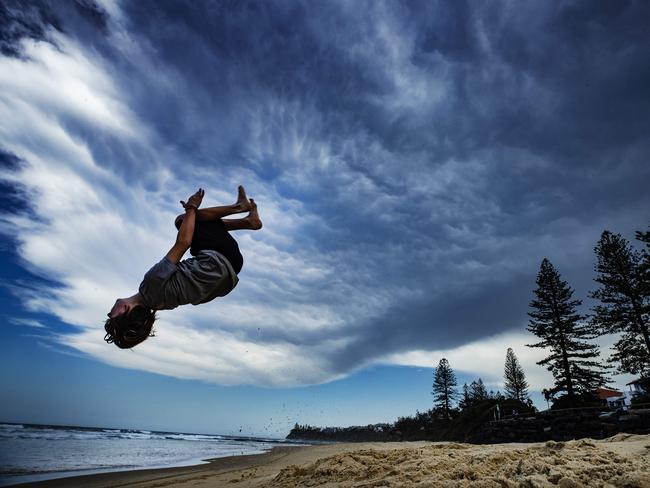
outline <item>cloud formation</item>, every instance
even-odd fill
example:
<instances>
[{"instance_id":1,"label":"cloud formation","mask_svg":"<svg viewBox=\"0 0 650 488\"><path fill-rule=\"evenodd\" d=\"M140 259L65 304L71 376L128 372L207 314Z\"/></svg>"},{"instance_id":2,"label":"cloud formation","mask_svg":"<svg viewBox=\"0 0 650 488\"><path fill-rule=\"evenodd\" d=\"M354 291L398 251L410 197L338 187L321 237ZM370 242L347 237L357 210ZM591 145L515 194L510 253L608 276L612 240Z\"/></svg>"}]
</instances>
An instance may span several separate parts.
<instances>
[{"instance_id":1,"label":"cloud formation","mask_svg":"<svg viewBox=\"0 0 650 488\"><path fill-rule=\"evenodd\" d=\"M475 373L472 347L505 348L512 344L489 338L506 337L519 344L539 262L548 256L583 297L591 286L594 241L604 228L629 233L648 224L649 80L647 25L650 7L640 2L548 4L536 2L471 5L466 2L237 2L103 2L8 4L1 11L0 124L3 181L17 193L2 217L0 230L15 237L22 264L48 281L21 293L28 310L51 313L76 330L58 334L55 340L111 364L218 383L287 386L326 382L376 362L421 365L423 357L459 354L457 369ZM263 232L237 234L245 259L240 285L231 295L208 305L161 313L156 336L128 355L102 342L101 319L117 297L131 295L145 272L173 244L177 202L200 185L207 189L206 204L231 202L239 182L258 200L265 223ZM519 354L526 364L535 354L524 349Z\"/></svg>"}]
</instances>

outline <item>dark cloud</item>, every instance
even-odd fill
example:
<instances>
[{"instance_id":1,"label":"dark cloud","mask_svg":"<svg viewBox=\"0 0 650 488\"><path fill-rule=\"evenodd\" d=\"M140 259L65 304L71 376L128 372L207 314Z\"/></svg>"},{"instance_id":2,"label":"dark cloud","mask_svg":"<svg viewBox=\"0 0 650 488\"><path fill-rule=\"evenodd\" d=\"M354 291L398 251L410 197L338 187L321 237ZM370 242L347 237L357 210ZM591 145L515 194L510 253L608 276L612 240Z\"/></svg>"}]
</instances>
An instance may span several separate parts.
<instances>
[{"instance_id":1,"label":"dark cloud","mask_svg":"<svg viewBox=\"0 0 650 488\"><path fill-rule=\"evenodd\" d=\"M22 208L19 196L20 195L18 189L13 185L4 181L0 181L0 208L13 213ZM13 154L5 151L0 148L0 168L4 171L15 171L20 165L20 159Z\"/></svg>"},{"instance_id":2,"label":"dark cloud","mask_svg":"<svg viewBox=\"0 0 650 488\"><path fill-rule=\"evenodd\" d=\"M14 154L10 152L4 150L0 147L0 168L11 170L15 170L19 167L20 163L20 159Z\"/></svg>"},{"instance_id":3,"label":"dark cloud","mask_svg":"<svg viewBox=\"0 0 650 488\"><path fill-rule=\"evenodd\" d=\"M226 136L246 141L245 123L239 111L241 100L288 99L313 107L323 121L312 137L322 137L343 158L342 169L353 178L367 178L373 187L369 197L395 196L395 206L383 209L402 219L386 221L361 209L348 209L351 184L341 184L340 174L318 171L320 194L305 203L330 224L318 238L320 252L339 252L358 245L364 253L351 254L350 268L366 256L384 256L391 245L402 251L371 268L381 276L397 282L408 280L417 288L435 280L430 267L418 262L419 252L409 253L409 244L430 248L464 244L445 235L444 225L466 225L506 242L514 237L538 239L547 223L569 215L584 224L611 209L634 209L643 225L644 181L648 181L648 112L650 77L648 19L650 8L644 2L579 2L551 5L536 3L477 6L462 2L386 4L367 3L341 4L229 2L204 3L132 2L126 9L134 27L155 46L161 62L184 74L182 83L200 89L202 107L229 114L236 129ZM376 337L361 340L381 344L380 348L404 347L422 340L430 346L460 342L519 324L527 303L520 301L525 278L512 276L502 296L519 296L518 304L508 307L492 294L493 284L467 298L450 295L407 305L412 319L401 321L402 312L396 313ZM396 90L390 76L408 76L381 53L412 37L402 58L422 75L425 88L435 89L436 78L444 81L444 97L434 108L417 107L396 115L387 104L373 102L373 97L392 96ZM412 195L405 173L432 172L450 159L478 161L483 170L473 183L471 170L439 196ZM469 242L469 250L455 259L476 259L485 263L490 273L501 257ZM281 181L289 166L271 156L262 172L270 181ZM279 123L266 128L279 145L288 125ZM454 209L450 217L429 217L435 206ZM383 39L376 24L385 22L396 37ZM476 201L466 204L462 188L469 181ZM369 154L346 154L344 145L351 142ZM533 244L530 259L534 267L541 256ZM496 208L485 217L477 215L487 203ZM246 152L239 142L220 149ZM198 107L179 99L180 110ZM197 116L203 125L205 110L199 107ZM446 334L447 327L464 334ZM377 147L386 154L379 161ZM174 135L184 137L182 128ZM459 186L459 198L452 193Z\"/></svg>"},{"instance_id":4,"label":"dark cloud","mask_svg":"<svg viewBox=\"0 0 650 488\"><path fill-rule=\"evenodd\" d=\"M93 0L74 0L73 3L74 7L81 17L82 17L99 30L103 31L107 28L108 15L105 10L101 7Z\"/></svg>"},{"instance_id":5,"label":"dark cloud","mask_svg":"<svg viewBox=\"0 0 650 488\"><path fill-rule=\"evenodd\" d=\"M15 56L20 37L44 38L47 25L93 45L134 112L149 129L164 162L132 143L116 140L69 120L67 127L85 141L96 160L114 172L138 180L161 164L178 176L189 165L198 172L238 169L256 175L281 198L301 201L305 212L318 216L287 244L287 251L324 258L339 274L331 286L277 292L288 303L326 302L345 317L346 299L354 290L376 305L376 313L351 318L346 329L300 331L279 328L265 330L264 340L313 345L328 338L349 337L351 344L331 355L332 370L345 371L378 356L398 351L452 347L522 325L539 262L545 255L582 288L589 286L592 270L591 247L603 227L628 233L648 223L650 100L650 4L642 1L600 2L493 2L482 6L473 2L196 2L140 0L121 4L123 17L113 19L92 1L63 4L35 3L18 15L14 6L1 9L3 53ZM111 25L127 35L110 38Z\"/></svg>"},{"instance_id":6,"label":"dark cloud","mask_svg":"<svg viewBox=\"0 0 650 488\"><path fill-rule=\"evenodd\" d=\"M10 179L0 178L0 209L10 215L24 215L36 222L42 221L42 217L35 214L26 202L30 199L25 187ZM0 174L5 175L9 175L16 174L24 165L24 161L11 152L7 151L0 147Z\"/></svg>"},{"instance_id":7,"label":"dark cloud","mask_svg":"<svg viewBox=\"0 0 650 488\"><path fill-rule=\"evenodd\" d=\"M31 0L27 1L9 0L0 4L0 52L7 56L21 57L22 53L20 41L25 38L41 41L53 42L48 34L48 28L60 32L73 33L87 41L95 39L98 31L105 32L108 15L94 0L66 0L59 2L53 2L46 0Z\"/></svg>"},{"instance_id":8,"label":"dark cloud","mask_svg":"<svg viewBox=\"0 0 650 488\"><path fill-rule=\"evenodd\" d=\"M17 57L21 55L19 41L24 38L29 38L39 40L47 40L46 31L49 26L61 31L60 22L51 9L45 2L32 2L9 1L0 4L0 51L3 55Z\"/></svg>"}]
</instances>

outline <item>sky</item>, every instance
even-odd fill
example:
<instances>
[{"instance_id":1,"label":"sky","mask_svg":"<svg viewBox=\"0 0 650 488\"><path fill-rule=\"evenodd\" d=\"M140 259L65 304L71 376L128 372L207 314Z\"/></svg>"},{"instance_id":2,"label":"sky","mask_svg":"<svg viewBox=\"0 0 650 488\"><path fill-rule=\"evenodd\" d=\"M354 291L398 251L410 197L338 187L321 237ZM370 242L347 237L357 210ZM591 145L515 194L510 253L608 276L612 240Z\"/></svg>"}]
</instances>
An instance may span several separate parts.
<instances>
[{"instance_id":1,"label":"sky","mask_svg":"<svg viewBox=\"0 0 650 488\"><path fill-rule=\"evenodd\" d=\"M0 323L2 380L0 420L282 436L296 423L347 425L389 421L430 408L433 369L442 357L448 358L461 383L481 377L491 390L501 388L506 347L512 347L524 366L537 407L545 407L539 392L551 384L550 374L535 364L545 353L525 346L536 340L526 330L528 306L541 260L548 257L590 311L594 272L594 246L603 229L631 238L650 224L650 138L650 3L639 1L493 2L379 1L42 1L0 4L0 260ZM116 298L134 294L145 272L167 252L175 240L174 218L180 211L179 200L204 187L204 206L234 203L238 183L258 202L264 229L235 233L245 261L237 288L228 296L198 307L188 306L159 313L155 337L130 351L103 342L103 320ZM599 339L605 357L614 338ZM622 387L630 377L614 376L612 385Z\"/></svg>"}]
</instances>

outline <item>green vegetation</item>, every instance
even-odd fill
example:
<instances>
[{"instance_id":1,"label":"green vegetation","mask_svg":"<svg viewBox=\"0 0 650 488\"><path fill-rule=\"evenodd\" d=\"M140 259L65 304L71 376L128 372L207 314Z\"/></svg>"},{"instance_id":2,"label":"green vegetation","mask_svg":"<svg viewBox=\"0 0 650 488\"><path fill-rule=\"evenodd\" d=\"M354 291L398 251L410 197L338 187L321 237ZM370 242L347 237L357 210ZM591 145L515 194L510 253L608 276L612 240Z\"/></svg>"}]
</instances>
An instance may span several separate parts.
<instances>
[{"instance_id":1,"label":"green vegetation","mask_svg":"<svg viewBox=\"0 0 650 488\"><path fill-rule=\"evenodd\" d=\"M457 381L455 375L446 358L442 358L439 362L434 374L434 379L432 387L432 394L434 397L434 410L441 413L444 418L450 419L451 405L457 396L457 389L456 391Z\"/></svg>"},{"instance_id":2,"label":"green vegetation","mask_svg":"<svg viewBox=\"0 0 650 488\"><path fill-rule=\"evenodd\" d=\"M525 374L512 348L507 349L504 371L504 389L508 398L512 398L519 401L524 402L528 401L528 382L526 381Z\"/></svg>"},{"instance_id":3,"label":"green vegetation","mask_svg":"<svg viewBox=\"0 0 650 488\"><path fill-rule=\"evenodd\" d=\"M614 352L609 361L618 365L618 371L625 373L640 374L647 377L650 373L650 319L648 253L649 239L650 232L636 234L639 240L646 242L645 253L633 249L628 241L618 234L613 234L608 231L604 231L595 249L597 260L596 270L597 276L595 280L601 286L590 295L601 303L593 308L592 324L601 330L601 334L620 334L620 338L614 345Z\"/></svg>"},{"instance_id":4,"label":"green vegetation","mask_svg":"<svg viewBox=\"0 0 650 488\"><path fill-rule=\"evenodd\" d=\"M599 354L598 346L587 341L599 337L593 327L584 321L584 317L577 312L577 307L581 305L582 301L572 299L573 291L561 278L559 273L547 258L543 258L536 282L538 287L534 290L535 298L530 304L531 308L528 330L543 340L528 346L546 349L551 353L537 364L545 366L554 375L555 385L547 391L547 396L553 396L560 392L565 392L570 401L578 395L591 392L607 383L603 367L598 360Z\"/></svg>"}]
</instances>

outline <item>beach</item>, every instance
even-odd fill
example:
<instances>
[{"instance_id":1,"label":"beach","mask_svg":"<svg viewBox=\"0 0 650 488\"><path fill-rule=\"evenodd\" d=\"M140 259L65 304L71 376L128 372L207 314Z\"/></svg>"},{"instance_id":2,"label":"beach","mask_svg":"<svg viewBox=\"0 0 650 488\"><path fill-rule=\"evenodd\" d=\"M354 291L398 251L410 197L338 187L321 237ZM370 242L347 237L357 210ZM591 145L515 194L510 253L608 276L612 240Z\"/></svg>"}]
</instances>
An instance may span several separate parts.
<instances>
[{"instance_id":1,"label":"beach","mask_svg":"<svg viewBox=\"0 0 650 488\"><path fill-rule=\"evenodd\" d=\"M332 487L419 487L542 488L549 487L572 488L650 488L650 435L619 434L604 440L581 439L576 441L517 444L474 445L454 443L411 442L395 443L350 443L297 447L277 447L265 454L221 458L199 466L111 473L55 480L19 486L78 488L132 487L149 488L169 486L185 488L242 487L302 487L307 486Z\"/></svg>"}]
</instances>

